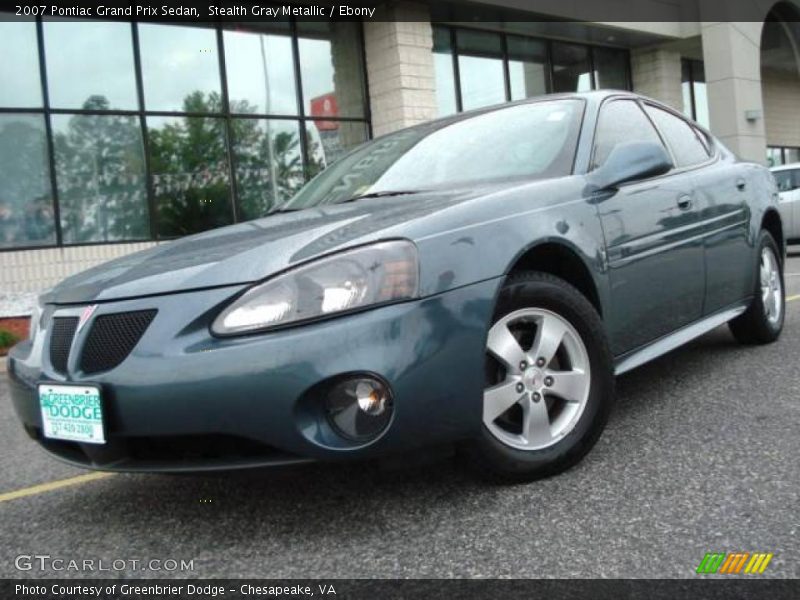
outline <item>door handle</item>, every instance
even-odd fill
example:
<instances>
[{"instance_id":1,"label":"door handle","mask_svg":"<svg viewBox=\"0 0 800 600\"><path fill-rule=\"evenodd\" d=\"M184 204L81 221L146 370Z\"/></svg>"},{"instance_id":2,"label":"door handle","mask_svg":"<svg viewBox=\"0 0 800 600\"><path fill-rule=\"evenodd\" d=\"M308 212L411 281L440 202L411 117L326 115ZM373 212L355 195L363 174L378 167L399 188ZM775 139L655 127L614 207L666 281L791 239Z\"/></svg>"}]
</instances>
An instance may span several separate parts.
<instances>
[{"instance_id":1,"label":"door handle","mask_svg":"<svg viewBox=\"0 0 800 600\"><path fill-rule=\"evenodd\" d=\"M736 182L736 188L740 191L744 191L746 188L746 181L743 179L738 179Z\"/></svg>"},{"instance_id":2,"label":"door handle","mask_svg":"<svg viewBox=\"0 0 800 600\"><path fill-rule=\"evenodd\" d=\"M689 210L692 206L692 198L687 195L680 195L677 200L677 206L682 210Z\"/></svg>"}]
</instances>

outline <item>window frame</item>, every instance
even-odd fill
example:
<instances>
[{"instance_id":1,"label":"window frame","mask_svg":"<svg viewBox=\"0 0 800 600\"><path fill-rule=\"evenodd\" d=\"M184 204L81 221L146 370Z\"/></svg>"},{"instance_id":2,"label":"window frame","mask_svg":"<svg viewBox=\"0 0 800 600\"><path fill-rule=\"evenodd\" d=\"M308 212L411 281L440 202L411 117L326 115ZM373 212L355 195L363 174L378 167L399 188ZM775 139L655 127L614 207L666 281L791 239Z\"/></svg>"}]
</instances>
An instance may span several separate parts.
<instances>
[{"instance_id":1,"label":"window frame","mask_svg":"<svg viewBox=\"0 0 800 600\"><path fill-rule=\"evenodd\" d=\"M309 114L304 104L299 47L300 32L297 18L290 16L288 31L292 46L292 70L295 78L298 112L292 115L276 113L232 113L230 109L223 31L227 28L220 19L212 23L179 24L169 21L138 21L130 18L122 21L130 26L137 108L104 110L53 108L50 104L43 16L19 20L35 23L37 60L39 67L39 83L42 94L42 105L34 107L0 106L0 114L31 114L44 116L47 162L49 170L49 190L52 202L55 237L54 243L4 246L0 247L0 253L53 248L127 244L173 240L178 237L159 235L157 209L151 161L151 141L146 121L147 117L198 117L223 119L224 123L226 153L230 180L228 198L231 204L232 224L241 222L232 122L237 119L284 120L296 122L300 133L299 143L305 182L311 178L311 171L307 124L322 120ZM53 115L100 115L137 117L144 151L145 187L149 226L149 237L118 240L99 240L65 243L62 228L60 203L56 169L54 135L52 120ZM220 81L221 111L203 113L180 111L146 110L139 28L140 23L209 29L214 32ZM363 22L359 21L356 26L358 50L356 54L360 71L363 117L324 117L326 121L361 124L364 128L366 141L372 139L373 133L365 51ZM6 13L8 9L0 9L0 14Z\"/></svg>"},{"instance_id":2,"label":"window frame","mask_svg":"<svg viewBox=\"0 0 800 600\"><path fill-rule=\"evenodd\" d=\"M625 56L626 71L625 76L627 91L632 91L632 73L631 54L629 49L619 46L599 44L590 44L523 34L515 32L501 31L463 25L452 25L445 22L435 22L431 22L432 28L444 30L449 36L450 42L450 54L453 64L453 81L455 88L456 110L455 115L464 111L462 99L461 78L459 63L460 54L457 43L457 31L472 31L497 34L501 37L503 70L504 76L505 102L511 102L511 87L509 63L508 39L512 37L529 39L545 43L545 59L544 64L546 69L545 84L545 95L553 94L554 85L553 70L553 45L561 43L585 47L588 51L590 83L592 91L597 90L595 48L618 51ZM529 98L514 101L529 100Z\"/></svg>"}]
</instances>

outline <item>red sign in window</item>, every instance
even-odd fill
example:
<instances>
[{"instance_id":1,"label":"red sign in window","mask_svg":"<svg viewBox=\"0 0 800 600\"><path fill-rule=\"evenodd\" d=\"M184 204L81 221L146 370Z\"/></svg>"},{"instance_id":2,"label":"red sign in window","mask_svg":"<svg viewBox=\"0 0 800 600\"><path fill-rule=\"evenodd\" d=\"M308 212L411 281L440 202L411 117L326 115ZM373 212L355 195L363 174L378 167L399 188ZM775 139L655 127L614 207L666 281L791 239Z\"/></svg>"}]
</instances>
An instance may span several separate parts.
<instances>
[{"instance_id":1,"label":"red sign in window","mask_svg":"<svg viewBox=\"0 0 800 600\"><path fill-rule=\"evenodd\" d=\"M338 128L338 122L319 118L330 117L338 117L338 107L335 95L332 92L324 95L310 99L311 116L315 119L315 124L319 130L334 130Z\"/></svg>"}]
</instances>

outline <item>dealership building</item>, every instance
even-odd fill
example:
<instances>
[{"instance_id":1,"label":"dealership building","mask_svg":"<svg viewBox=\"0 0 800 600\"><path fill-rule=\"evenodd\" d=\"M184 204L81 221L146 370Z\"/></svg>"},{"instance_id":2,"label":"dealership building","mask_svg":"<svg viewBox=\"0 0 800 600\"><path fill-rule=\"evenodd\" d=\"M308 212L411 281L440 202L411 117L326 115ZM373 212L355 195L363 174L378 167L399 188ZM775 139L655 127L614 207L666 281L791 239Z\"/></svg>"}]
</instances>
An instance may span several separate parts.
<instances>
[{"instance_id":1,"label":"dealership building","mask_svg":"<svg viewBox=\"0 0 800 600\"><path fill-rule=\"evenodd\" d=\"M378 5L377 17L359 22L311 21L289 17L260 22L174 23L37 19L0 21L0 190L0 317L23 314L31 297L69 275L103 261L185 235L262 216L345 151L372 137L452 113L543 94L608 88L636 91L664 102L705 125L742 158L770 164L800 161L800 0L762 3L756 18L746 21L703 20L703 0L645 0L658 14L659 22L602 22L581 20L570 2L489 1L469 4L393 1ZM606 3L619 9L619 0L597 0L595 9ZM687 7L699 20L685 21Z\"/></svg>"}]
</instances>

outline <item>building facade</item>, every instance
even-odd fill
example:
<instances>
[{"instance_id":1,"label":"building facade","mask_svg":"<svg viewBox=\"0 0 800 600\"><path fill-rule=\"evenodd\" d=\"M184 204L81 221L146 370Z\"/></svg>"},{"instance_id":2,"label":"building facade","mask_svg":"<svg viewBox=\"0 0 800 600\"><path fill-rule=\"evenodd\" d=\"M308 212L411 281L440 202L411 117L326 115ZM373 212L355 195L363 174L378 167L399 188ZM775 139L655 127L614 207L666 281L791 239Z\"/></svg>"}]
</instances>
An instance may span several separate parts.
<instances>
[{"instance_id":1,"label":"building facade","mask_svg":"<svg viewBox=\"0 0 800 600\"><path fill-rule=\"evenodd\" d=\"M8 59L0 67L0 317L24 313L31 297L64 277L95 264L181 236L263 216L341 154L368 138L455 112L548 93L606 88L635 90L669 104L700 122L743 158L769 164L800 161L800 0L781 1L765 9L756 22L591 22L574 20L565 8L520 19L519 2L487 1L493 19L461 20L426 3L392 1L379 6L380 17L362 23L273 20L268 23L171 24L52 20L0 20L0 48ZM495 18L513 9L514 19Z\"/></svg>"}]
</instances>

